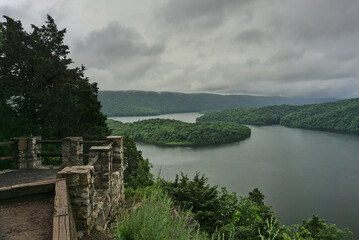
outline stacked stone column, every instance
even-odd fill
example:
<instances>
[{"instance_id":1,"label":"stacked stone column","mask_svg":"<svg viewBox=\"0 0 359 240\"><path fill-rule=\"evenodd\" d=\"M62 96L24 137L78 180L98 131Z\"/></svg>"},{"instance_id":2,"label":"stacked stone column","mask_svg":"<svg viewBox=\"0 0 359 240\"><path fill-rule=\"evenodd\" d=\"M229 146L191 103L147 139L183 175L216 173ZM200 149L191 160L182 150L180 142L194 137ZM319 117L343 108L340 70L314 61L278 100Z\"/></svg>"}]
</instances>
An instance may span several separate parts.
<instances>
[{"instance_id":1,"label":"stacked stone column","mask_svg":"<svg viewBox=\"0 0 359 240\"><path fill-rule=\"evenodd\" d=\"M123 140L121 136L108 136L107 138L106 136L106 141L108 144L112 144L113 154L113 171L118 171L121 169L123 169Z\"/></svg>"},{"instance_id":2,"label":"stacked stone column","mask_svg":"<svg viewBox=\"0 0 359 240\"><path fill-rule=\"evenodd\" d=\"M62 140L62 161L64 166L78 166L83 165L83 156L82 158L83 150L83 144L80 143L83 141L83 137L67 137Z\"/></svg>"},{"instance_id":3,"label":"stacked stone column","mask_svg":"<svg viewBox=\"0 0 359 240\"><path fill-rule=\"evenodd\" d=\"M106 145L108 146L94 146L90 148L89 152L90 158L90 163L94 157L98 158L96 162L95 161L93 165L96 173L95 184L95 188L98 189L106 190L110 189L111 184L112 170L112 155L113 151L111 145Z\"/></svg>"},{"instance_id":4,"label":"stacked stone column","mask_svg":"<svg viewBox=\"0 0 359 240\"><path fill-rule=\"evenodd\" d=\"M41 153L41 144L37 143L38 140L41 140L41 137L19 137L17 138L13 138L13 139L16 143L16 154L16 159L13 164L14 169L15 168L24 169L30 169L35 168L41 165L41 157L38 157L37 153Z\"/></svg>"},{"instance_id":5,"label":"stacked stone column","mask_svg":"<svg viewBox=\"0 0 359 240\"><path fill-rule=\"evenodd\" d=\"M74 166L72 167L67 167L57 173L57 178L65 178L68 189L69 194L71 201L71 205L76 225L77 231L84 231L89 233L94 225L95 222L93 216L93 212L95 208L95 203L94 170L94 166Z\"/></svg>"},{"instance_id":6,"label":"stacked stone column","mask_svg":"<svg viewBox=\"0 0 359 240\"><path fill-rule=\"evenodd\" d=\"M125 199L124 192L124 166L123 145L123 138L120 136L109 136L105 139L108 144L112 143L113 153L113 171L111 183L112 189L111 196L114 196L113 197L112 201L116 203L116 202L119 203L119 207L121 207Z\"/></svg>"}]
</instances>

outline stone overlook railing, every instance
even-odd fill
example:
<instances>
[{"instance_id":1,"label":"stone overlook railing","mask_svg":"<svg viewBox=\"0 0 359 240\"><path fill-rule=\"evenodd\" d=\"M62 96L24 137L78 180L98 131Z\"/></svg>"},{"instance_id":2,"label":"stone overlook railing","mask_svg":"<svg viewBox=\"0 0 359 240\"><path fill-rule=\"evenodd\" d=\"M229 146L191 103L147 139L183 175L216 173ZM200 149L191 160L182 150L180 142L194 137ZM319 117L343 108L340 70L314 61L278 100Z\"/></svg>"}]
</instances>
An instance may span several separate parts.
<instances>
[{"instance_id":1,"label":"stone overlook railing","mask_svg":"<svg viewBox=\"0 0 359 240\"><path fill-rule=\"evenodd\" d=\"M94 226L98 229L105 229L107 225L118 213L123 204L124 200L123 167L122 137L111 136L106 138L107 145L103 146L94 146L90 148L88 165L84 166L78 166L66 167L57 174L57 178L65 178L67 183L72 204L72 208L78 231L82 231L89 232ZM75 164L82 160L72 158L71 162ZM78 149L76 145L70 145L73 150Z\"/></svg>"},{"instance_id":2,"label":"stone overlook railing","mask_svg":"<svg viewBox=\"0 0 359 240\"><path fill-rule=\"evenodd\" d=\"M46 156L56 156L62 158L62 170L57 173L57 179L65 179L71 204L72 214L76 227L77 231L89 233L94 227L100 230L106 229L109 222L113 220L115 215L117 215L124 202L124 192L123 173L124 169L123 160L123 141L121 136L108 136L105 141L83 141L83 137L68 137L61 140L41 140L41 137L28 137L14 138L12 142L7 142L8 145L12 144L14 146L13 167L21 169L36 168L44 168L41 164L41 157ZM42 153L42 144L61 144L62 148L61 153ZM106 144L102 146L92 146L89 150L89 155L83 153L83 144ZM83 156L88 156L88 164L84 166L83 161ZM12 157L6 157L7 160Z\"/></svg>"}]
</instances>

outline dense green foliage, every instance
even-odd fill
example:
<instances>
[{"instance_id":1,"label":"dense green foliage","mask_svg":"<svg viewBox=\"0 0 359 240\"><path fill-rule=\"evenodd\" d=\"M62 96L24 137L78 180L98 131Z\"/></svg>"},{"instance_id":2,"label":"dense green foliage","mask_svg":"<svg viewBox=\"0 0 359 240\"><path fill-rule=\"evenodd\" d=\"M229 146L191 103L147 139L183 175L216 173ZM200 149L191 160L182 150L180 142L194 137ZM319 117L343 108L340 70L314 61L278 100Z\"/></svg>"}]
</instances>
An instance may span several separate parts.
<instances>
[{"instance_id":1,"label":"dense green foliage","mask_svg":"<svg viewBox=\"0 0 359 240\"><path fill-rule=\"evenodd\" d=\"M11 156L13 155L13 151L12 146L0 146L0 157L4 157ZM7 169L11 168L12 166L12 159L7 159L9 160L0 160L0 170ZM1 143L1 138L0 141Z\"/></svg>"},{"instance_id":2,"label":"dense green foliage","mask_svg":"<svg viewBox=\"0 0 359 240\"><path fill-rule=\"evenodd\" d=\"M207 182L208 179L203 176L201 176L197 173L191 181L187 176L182 174L180 179L178 174L174 182L162 180L162 188L174 199L175 203L187 210L191 210L195 215L202 229L208 232L213 233L217 228L221 228L228 224L230 220L234 217L236 211L237 199L236 195L228 193L225 187L218 191L217 186L210 186Z\"/></svg>"},{"instance_id":3,"label":"dense green foliage","mask_svg":"<svg viewBox=\"0 0 359 240\"><path fill-rule=\"evenodd\" d=\"M274 218L273 212L271 212L269 207L264 204L264 195L257 189L250 193L250 197L242 197L239 201L235 193L230 193L224 188L218 191L218 186L210 186L206 177L197 173L191 181L187 176L182 174L180 179L177 175L175 181L166 181L162 180L162 187L174 200L175 204L180 206L187 210L191 210L194 214L195 218L199 223L201 229L209 233L220 232L227 236L233 234L235 239L258 239L259 229L264 229L266 219Z\"/></svg>"},{"instance_id":4,"label":"dense green foliage","mask_svg":"<svg viewBox=\"0 0 359 240\"><path fill-rule=\"evenodd\" d=\"M103 105L102 112L108 116L131 116L156 115L168 113L193 112L199 112L205 110L219 110L231 108L246 107L260 107L270 105L288 104L293 105L316 103L331 101L335 99L301 98L269 97L265 96L233 95L225 95L198 93L194 94L190 94L170 92L131 91L130 91L99 91L99 99Z\"/></svg>"},{"instance_id":5,"label":"dense green foliage","mask_svg":"<svg viewBox=\"0 0 359 240\"><path fill-rule=\"evenodd\" d=\"M97 83L90 84L88 79L84 75L84 67L78 68L71 68L72 60L68 58L69 50L68 46L63 43L66 30L58 30L54 20L48 15L46 24L40 27L32 25L32 32L26 32L23 28L21 22L5 16L5 21L0 23L0 112L0 137L7 139L16 136L39 135L46 139L55 138L61 138L65 136L83 136L87 139L99 139L105 137L109 132L105 122L106 118L100 111L101 107L100 103L97 99L98 92Z\"/></svg>"},{"instance_id":6,"label":"dense green foliage","mask_svg":"<svg viewBox=\"0 0 359 240\"><path fill-rule=\"evenodd\" d=\"M139 121L132 123L124 123L113 120L108 120L107 122L114 135L121 135L128 134L134 137L135 141L157 144L180 145L196 145L213 144L233 142L242 140L249 137L251 132L249 128L236 123L223 123L219 122L203 123L187 123L176 120L162 119L152 119L148 120Z\"/></svg>"},{"instance_id":7,"label":"dense green foliage","mask_svg":"<svg viewBox=\"0 0 359 240\"><path fill-rule=\"evenodd\" d=\"M359 132L359 98L356 98L328 103L309 105L300 111L293 112L281 118L281 125L292 127L295 127L312 129L329 130L342 131Z\"/></svg>"},{"instance_id":8,"label":"dense green foliage","mask_svg":"<svg viewBox=\"0 0 359 240\"><path fill-rule=\"evenodd\" d=\"M293 112L298 111L304 108L304 106L278 105L280 106L269 106L258 108L247 108L229 109L221 111L205 113L205 114L197 119L198 122L216 121L229 122L235 122L243 124L260 125L266 125L279 124L282 117L288 114Z\"/></svg>"},{"instance_id":9,"label":"dense green foliage","mask_svg":"<svg viewBox=\"0 0 359 240\"><path fill-rule=\"evenodd\" d=\"M200 230L197 222L193 219L191 211L184 211L178 208L170 197L157 185L150 188L145 188L148 195L144 194L139 206L134 205L131 210L123 210L119 216L117 223L114 227L114 234L116 239L121 240L203 240L235 240L233 233L227 236L217 232L210 235L205 232Z\"/></svg>"},{"instance_id":10,"label":"dense green foliage","mask_svg":"<svg viewBox=\"0 0 359 240\"><path fill-rule=\"evenodd\" d=\"M309 219L303 221L301 225L288 226L283 229L283 233L282 235L284 240L343 240L354 240L353 233L348 230L347 228L343 230L337 228L335 224L327 224L323 219L319 219L319 216L314 215Z\"/></svg>"},{"instance_id":11,"label":"dense green foliage","mask_svg":"<svg viewBox=\"0 0 359 240\"><path fill-rule=\"evenodd\" d=\"M145 187L153 184L153 176L150 171L152 164L150 164L148 159L144 159L141 151L137 150L136 144L132 137L128 136L129 135L124 135L123 140L124 146L123 144L124 166L125 170L124 171L124 180L126 187L135 189L139 187Z\"/></svg>"},{"instance_id":12,"label":"dense green foliage","mask_svg":"<svg viewBox=\"0 0 359 240\"><path fill-rule=\"evenodd\" d=\"M328 224L324 221L315 216L307 221L303 221L301 225L287 226L281 225L276 218L274 214L264 202L264 195L256 188L250 193L248 197L242 197L238 200L236 193L228 193L224 187L219 191L217 186L212 186L208 184L208 179L204 176L200 176L198 172L191 181L187 176L182 174L180 178L177 175L175 181L169 181L161 180L161 186L171 197L176 205L181 207L186 210L191 210L199 224L201 230L210 233L218 233L228 239L230 235L234 239L248 240L257 239L285 239L302 240L306 239L321 240L354 240L353 235L348 229L342 230L332 224Z\"/></svg>"},{"instance_id":13,"label":"dense green foliage","mask_svg":"<svg viewBox=\"0 0 359 240\"><path fill-rule=\"evenodd\" d=\"M351 99L326 103L297 106L279 105L281 106L271 106L259 108L237 109L232 109L221 111L207 113L197 119L198 122L207 121L214 121L235 122L244 124L261 125L281 124L285 126L311 129L355 132L359 132L359 98Z\"/></svg>"}]
</instances>

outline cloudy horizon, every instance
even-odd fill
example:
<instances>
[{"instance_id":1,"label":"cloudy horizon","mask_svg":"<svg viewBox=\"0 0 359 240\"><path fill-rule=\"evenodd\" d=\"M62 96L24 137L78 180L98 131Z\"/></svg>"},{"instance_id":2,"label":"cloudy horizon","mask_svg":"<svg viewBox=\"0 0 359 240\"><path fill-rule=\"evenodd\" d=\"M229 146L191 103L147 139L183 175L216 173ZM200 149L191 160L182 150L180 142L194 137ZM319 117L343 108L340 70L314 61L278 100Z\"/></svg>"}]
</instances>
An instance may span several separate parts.
<instances>
[{"instance_id":1,"label":"cloudy horizon","mask_svg":"<svg viewBox=\"0 0 359 240\"><path fill-rule=\"evenodd\" d=\"M143 0L134 1L114 0L103 1L85 0L70 1L66 0L20 0L8 1L0 0L0 13L21 21L25 29L31 31L30 24L43 25L47 14L52 16L60 29L67 28L65 42L70 46L70 56L74 61L76 66L85 65L87 69L86 74L92 82L97 82L100 90L136 90L184 92L188 93L201 92L224 94L272 95L294 97L359 98L359 0L305 0L301 1L271 0L161 0L157 1Z\"/></svg>"}]
</instances>

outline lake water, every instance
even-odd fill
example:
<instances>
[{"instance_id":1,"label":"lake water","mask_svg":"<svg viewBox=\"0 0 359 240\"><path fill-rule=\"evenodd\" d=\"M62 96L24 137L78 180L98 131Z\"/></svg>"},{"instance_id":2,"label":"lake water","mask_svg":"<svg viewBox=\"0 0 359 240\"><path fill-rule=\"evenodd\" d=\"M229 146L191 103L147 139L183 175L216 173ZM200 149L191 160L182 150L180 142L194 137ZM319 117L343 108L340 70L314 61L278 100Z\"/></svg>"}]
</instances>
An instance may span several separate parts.
<instances>
[{"instance_id":1,"label":"lake water","mask_svg":"<svg viewBox=\"0 0 359 240\"><path fill-rule=\"evenodd\" d=\"M347 227L359 237L359 135L354 135L289 128L281 126L249 126L252 131L251 137L243 142L203 147L168 147L137 143L138 148L143 151L143 156L150 159L154 166L153 172L167 179L173 179L176 174L182 171L192 176L198 171L205 174L209 179L210 183L222 186L226 186L228 190L236 192L240 195L246 195L257 186L265 196L265 203L272 206L280 221L285 224L300 223L302 219L306 219L315 214L324 219L329 223L333 223L342 228ZM187 113L185 114L170 114L171 118L194 122L199 113ZM161 115L155 117L160 118L169 116ZM118 120L123 118L112 118Z\"/></svg>"}]
</instances>

